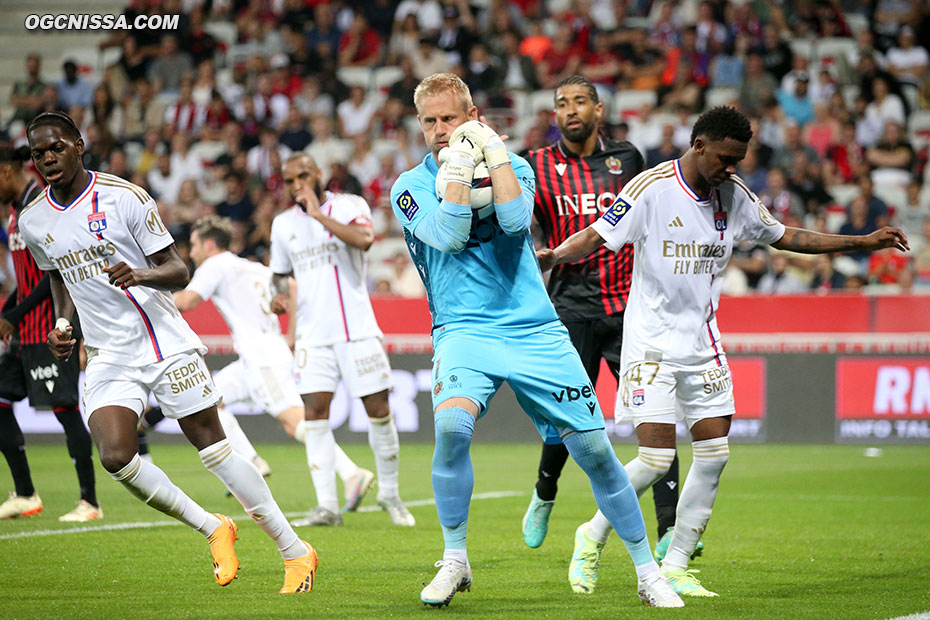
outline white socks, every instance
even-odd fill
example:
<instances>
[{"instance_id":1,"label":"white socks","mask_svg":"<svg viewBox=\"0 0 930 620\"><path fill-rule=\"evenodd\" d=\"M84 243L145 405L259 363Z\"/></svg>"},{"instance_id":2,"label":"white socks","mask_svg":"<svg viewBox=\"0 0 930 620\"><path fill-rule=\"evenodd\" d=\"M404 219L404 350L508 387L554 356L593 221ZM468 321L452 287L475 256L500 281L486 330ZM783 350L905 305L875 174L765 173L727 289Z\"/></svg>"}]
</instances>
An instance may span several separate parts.
<instances>
[{"instance_id":1,"label":"white socks","mask_svg":"<svg viewBox=\"0 0 930 620\"><path fill-rule=\"evenodd\" d=\"M674 569L687 567L689 559L706 527L712 512L712 507L716 497L720 477L729 457L728 437L722 437L713 439L693 442L693 462L683 486L677 509L675 530L666 556L662 564L663 568L669 567Z\"/></svg>"},{"instance_id":2,"label":"white socks","mask_svg":"<svg viewBox=\"0 0 930 620\"><path fill-rule=\"evenodd\" d=\"M318 505L338 514L339 508L336 489L335 468L336 443L328 419L304 420L306 455L317 497Z\"/></svg>"},{"instance_id":3,"label":"white socks","mask_svg":"<svg viewBox=\"0 0 930 620\"><path fill-rule=\"evenodd\" d=\"M625 470L636 493L639 497L668 471L674 458L676 452L675 448L654 448L639 446L637 457L625 465ZM588 524L586 534L591 538L599 542L606 542L612 529L612 527L606 517L599 510Z\"/></svg>"},{"instance_id":4,"label":"white socks","mask_svg":"<svg viewBox=\"0 0 930 620\"><path fill-rule=\"evenodd\" d=\"M378 495L379 499L398 497L399 443L398 433L394 419L393 413L389 413L385 418L369 418L369 427L368 434L369 444L375 456L379 490Z\"/></svg>"},{"instance_id":5,"label":"white socks","mask_svg":"<svg viewBox=\"0 0 930 620\"><path fill-rule=\"evenodd\" d=\"M150 506L170 516L195 529L207 538L220 524L220 520L189 498L181 489L174 485L163 471L151 462L141 459L137 453L126 466L111 475L113 479L122 484L134 495Z\"/></svg>"},{"instance_id":6,"label":"white socks","mask_svg":"<svg viewBox=\"0 0 930 620\"><path fill-rule=\"evenodd\" d=\"M221 480L250 516L274 541L285 560L294 559L307 553L306 548L288 522L272 496L270 490L256 467L238 453L233 450L229 441L224 439L200 451L199 454L205 467Z\"/></svg>"},{"instance_id":7,"label":"white socks","mask_svg":"<svg viewBox=\"0 0 930 620\"><path fill-rule=\"evenodd\" d=\"M224 407L220 406L217 411L218 416L226 436L234 450L243 456L247 461L252 462L257 455L257 452L241 428L234 415L228 412Z\"/></svg>"},{"instance_id":8,"label":"white socks","mask_svg":"<svg viewBox=\"0 0 930 620\"><path fill-rule=\"evenodd\" d=\"M334 452L335 454L334 467L336 475L344 482L356 474L359 468L346 454L337 443L335 443ZM301 420L297 425L295 431L294 439L303 445L306 445L306 424L311 421Z\"/></svg>"}]
</instances>

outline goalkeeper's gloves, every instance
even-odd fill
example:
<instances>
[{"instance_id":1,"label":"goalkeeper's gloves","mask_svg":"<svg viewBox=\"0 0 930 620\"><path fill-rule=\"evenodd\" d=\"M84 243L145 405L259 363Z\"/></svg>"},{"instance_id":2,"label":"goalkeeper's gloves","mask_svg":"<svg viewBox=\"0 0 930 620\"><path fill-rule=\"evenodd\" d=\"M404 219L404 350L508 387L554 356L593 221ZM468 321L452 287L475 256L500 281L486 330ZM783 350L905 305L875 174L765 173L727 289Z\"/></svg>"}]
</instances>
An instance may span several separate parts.
<instances>
[{"instance_id":1,"label":"goalkeeper's gloves","mask_svg":"<svg viewBox=\"0 0 930 620\"><path fill-rule=\"evenodd\" d=\"M450 143L454 143L458 139L466 137L477 147L483 151L483 158L490 170L510 163L509 155L503 141L493 129L480 121L472 120L459 125L453 133Z\"/></svg>"},{"instance_id":2,"label":"goalkeeper's gloves","mask_svg":"<svg viewBox=\"0 0 930 620\"><path fill-rule=\"evenodd\" d=\"M475 165L483 160L482 151L474 146L470 140L466 138L457 140L450 140L450 145L440 150L438 158L441 165L440 174L448 181L461 183L470 187L472 183Z\"/></svg>"}]
</instances>

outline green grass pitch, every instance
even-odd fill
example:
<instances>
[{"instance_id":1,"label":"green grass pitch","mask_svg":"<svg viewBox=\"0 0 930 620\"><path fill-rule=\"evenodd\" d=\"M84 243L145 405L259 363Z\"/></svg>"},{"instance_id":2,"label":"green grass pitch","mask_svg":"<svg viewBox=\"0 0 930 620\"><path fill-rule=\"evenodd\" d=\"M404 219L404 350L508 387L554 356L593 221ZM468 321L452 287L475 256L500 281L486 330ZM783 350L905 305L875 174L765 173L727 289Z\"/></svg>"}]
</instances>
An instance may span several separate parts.
<instances>
[{"instance_id":1,"label":"green grass pitch","mask_svg":"<svg viewBox=\"0 0 930 620\"><path fill-rule=\"evenodd\" d=\"M205 507L238 518L241 536L237 548L242 567L238 579L225 589L215 585L207 543L197 534L179 525L62 534L88 527L59 523L56 518L74 506L76 481L64 446L29 446L29 456L36 485L45 502L45 512L34 518L0 522L0 618L20 618L322 618L575 618L804 619L878 619L930 611L930 451L925 447L884 447L881 458L865 458L862 446L734 445L707 533L705 555L692 563L707 586L721 595L717 599L686 599L685 610L650 610L639 603L631 564L619 538L613 537L604 554L597 591L591 595L572 595L566 579L574 529L595 511L591 492L579 469L570 463L563 477L547 540L539 550L526 548L519 526L535 479L538 445L473 445L476 483L469 524L469 553L475 579L473 591L457 594L449 607L440 611L421 606L418 591L434 574L433 562L441 558L442 541L431 493L429 473L432 445L402 445L401 490L419 524L414 528L393 528L385 512L369 510L348 516L344 528L300 530L318 550L321 562L313 593L286 597L278 594L284 567L273 545L200 464L193 447L160 444L155 440L152 453L171 478ZM290 515L313 506L313 492L302 449L294 444L258 446L274 470L269 484L283 510ZM98 490L108 525L172 521L142 504L98 469ZM374 468L367 445L347 445L347 452L360 464ZM656 542L651 493L642 498L650 540ZM621 462L634 457L634 446L617 445ZM690 462L690 449L682 447L682 478ZM2 490L13 488L7 469L2 467ZM375 506L372 493L362 508Z\"/></svg>"}]
</instances>

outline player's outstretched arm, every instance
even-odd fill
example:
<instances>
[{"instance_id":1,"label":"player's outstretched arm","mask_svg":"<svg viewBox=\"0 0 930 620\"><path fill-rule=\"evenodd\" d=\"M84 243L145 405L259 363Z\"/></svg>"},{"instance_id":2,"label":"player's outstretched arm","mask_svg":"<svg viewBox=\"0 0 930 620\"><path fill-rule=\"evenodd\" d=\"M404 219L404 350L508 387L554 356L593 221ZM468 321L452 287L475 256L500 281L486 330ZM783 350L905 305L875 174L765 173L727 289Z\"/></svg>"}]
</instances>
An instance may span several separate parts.
<instances>
[{"instance_id":1,"label":"player's outstretched arm","mask_svg":"<svg viewBox=\"0 0 930 620\"><path fill-rule=\"evenodd\" d=\"M178 309L182 312L187 312L197 307L203 300L201 296L197 292L186 289L174 293L173 298Z\"/></svg>"},{"instance_id":2,"label":"player's outstretched arm","mask_svg":"<svg viewBox=\"0 0 930 620\"><path fill-rule=\"evenodd\" d=\"M293 279L291 273L283 274L277 273L273 273L271 282L273 297L270 306L270 310L275 314L279 315L288 312L290 298L291 296L291 283Z\"/></svg>"},{"instance_id":3,"label":"player's outstretched arm","mask_svg":"<svg viewBox=\"0 0 930 620\"><path fill-rule=\"evenodd\" d=\"M605 239L591 226L571 236L564 242L554 249L545 248L537 251L537 258L543 273L557 265L575 261L586 256L605 243Z\"/></svg>"},{"instance_id":4,"label":"player's outstretched arm","mask_svg":"<svg viewBox=\"0 0 930 620\"><path fill-rule=\"evenodd\" d=\"M151 268L143 268L135 269L122 261L111 267L107 267L103 270L109 277L110 284L125 289L131 286L145 286L156 289L172 291L182 289L189 283L190 277L188 269L178 253L173 243L165 248L147 257Z\"/></svg>"},{"instance_id":5,"label":"player's outstretched arm","mask_svg":"<svg viewBox=\"0 0 930 620\"><path fill-rule=\"evenodd\" d=\"M900 229L889 227L884 227L868 235L839 235L825 234L799 228L787 227L784 236L772 245L777 249L794 251L799 253L814 254L859 250L864 251L873 251L891 247L904 251L909 251L909 245L905 234Z\"/></svg>"},{"instance_id":6,"label":"player's outstretched arm","mask_svg":"<svg viewBox=\"0 0 930 620\"><path fill-rule=\"evenodd\" d=\"M72 329L70 325L70 319L75 315L75 306L60 274L56 269L48 272L56 322L55 328L48 334L47 343L53 355L58 359L64 360L69 358L77 341L71 337Z\"/></svg>"}]
</instances>

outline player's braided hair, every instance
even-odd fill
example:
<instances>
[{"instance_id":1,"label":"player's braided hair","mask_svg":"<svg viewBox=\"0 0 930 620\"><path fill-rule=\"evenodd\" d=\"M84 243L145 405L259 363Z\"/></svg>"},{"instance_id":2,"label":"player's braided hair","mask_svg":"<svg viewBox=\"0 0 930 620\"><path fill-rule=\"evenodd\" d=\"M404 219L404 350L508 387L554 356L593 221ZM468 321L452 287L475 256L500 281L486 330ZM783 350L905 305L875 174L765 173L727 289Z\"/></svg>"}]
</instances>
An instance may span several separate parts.
<instances>
[{"instance_id":1,"label":"player's braided hair","mask_svg":"<svg viewBox=\"0 0 930 620\"><path fill-rule=\"evenodd\" d=\"M191 230L197 233L202 241L209 239L213 240L219 249L225 250L229 248L232 236L232 223L230 219L216 215L210 215L202 218L195 222Z\"/></svg>"},{"instance_id":2,"label":"player's braided hair","mask_svg":"<svg viewBox=\"0 0 930 620\"><path fill-rule=\"evenodd\" d=\"M575 74L565 78L559 82L556 88L554 96L557 96L558 90L567 85L576 85L584 87L588 90L588 95L595 103L599 103L599 97L595 86L585 77L579 74Z\"/></svg>"},{"instance_id":3,"label":"player's braided hair","mask_svg":"<svg viewBox=\"0 0 930 620\"><path fill-rule=\"evenodd\" d=\"M81 138L81 132L71 118L66 113L55 111L50 112L44 112L36 116L30 123L27 130L27 135L39 126L51 125L59 127L68 137L75 141Z\"/></svg>"},{"instance_id":4,"label":"player's braided hair","mask_svg":"<svg viewBox=\"0 0 930 620\"><path fill-rule=\"evenodd\" d=\"M0 164L8 164L20 169L24 162L31 160L30 148L25 145L18 147L13 147L11 144L0 144Z\"/></svg>"},{"instance_id":5,"label":"player's braided hair","mask_svg":"<svg viewBox=\"0 0 930 620\"><path fill-rule=\"evenodd\" d=\"M751 140L753 134L749 121L746 116L734 108L726 106L718 106L712 108L701 115L693 126L690 142L692 146L698 136L704 136L711 141L719 141L728 138L747 143Z\"/></svg>"}]
</instances>

